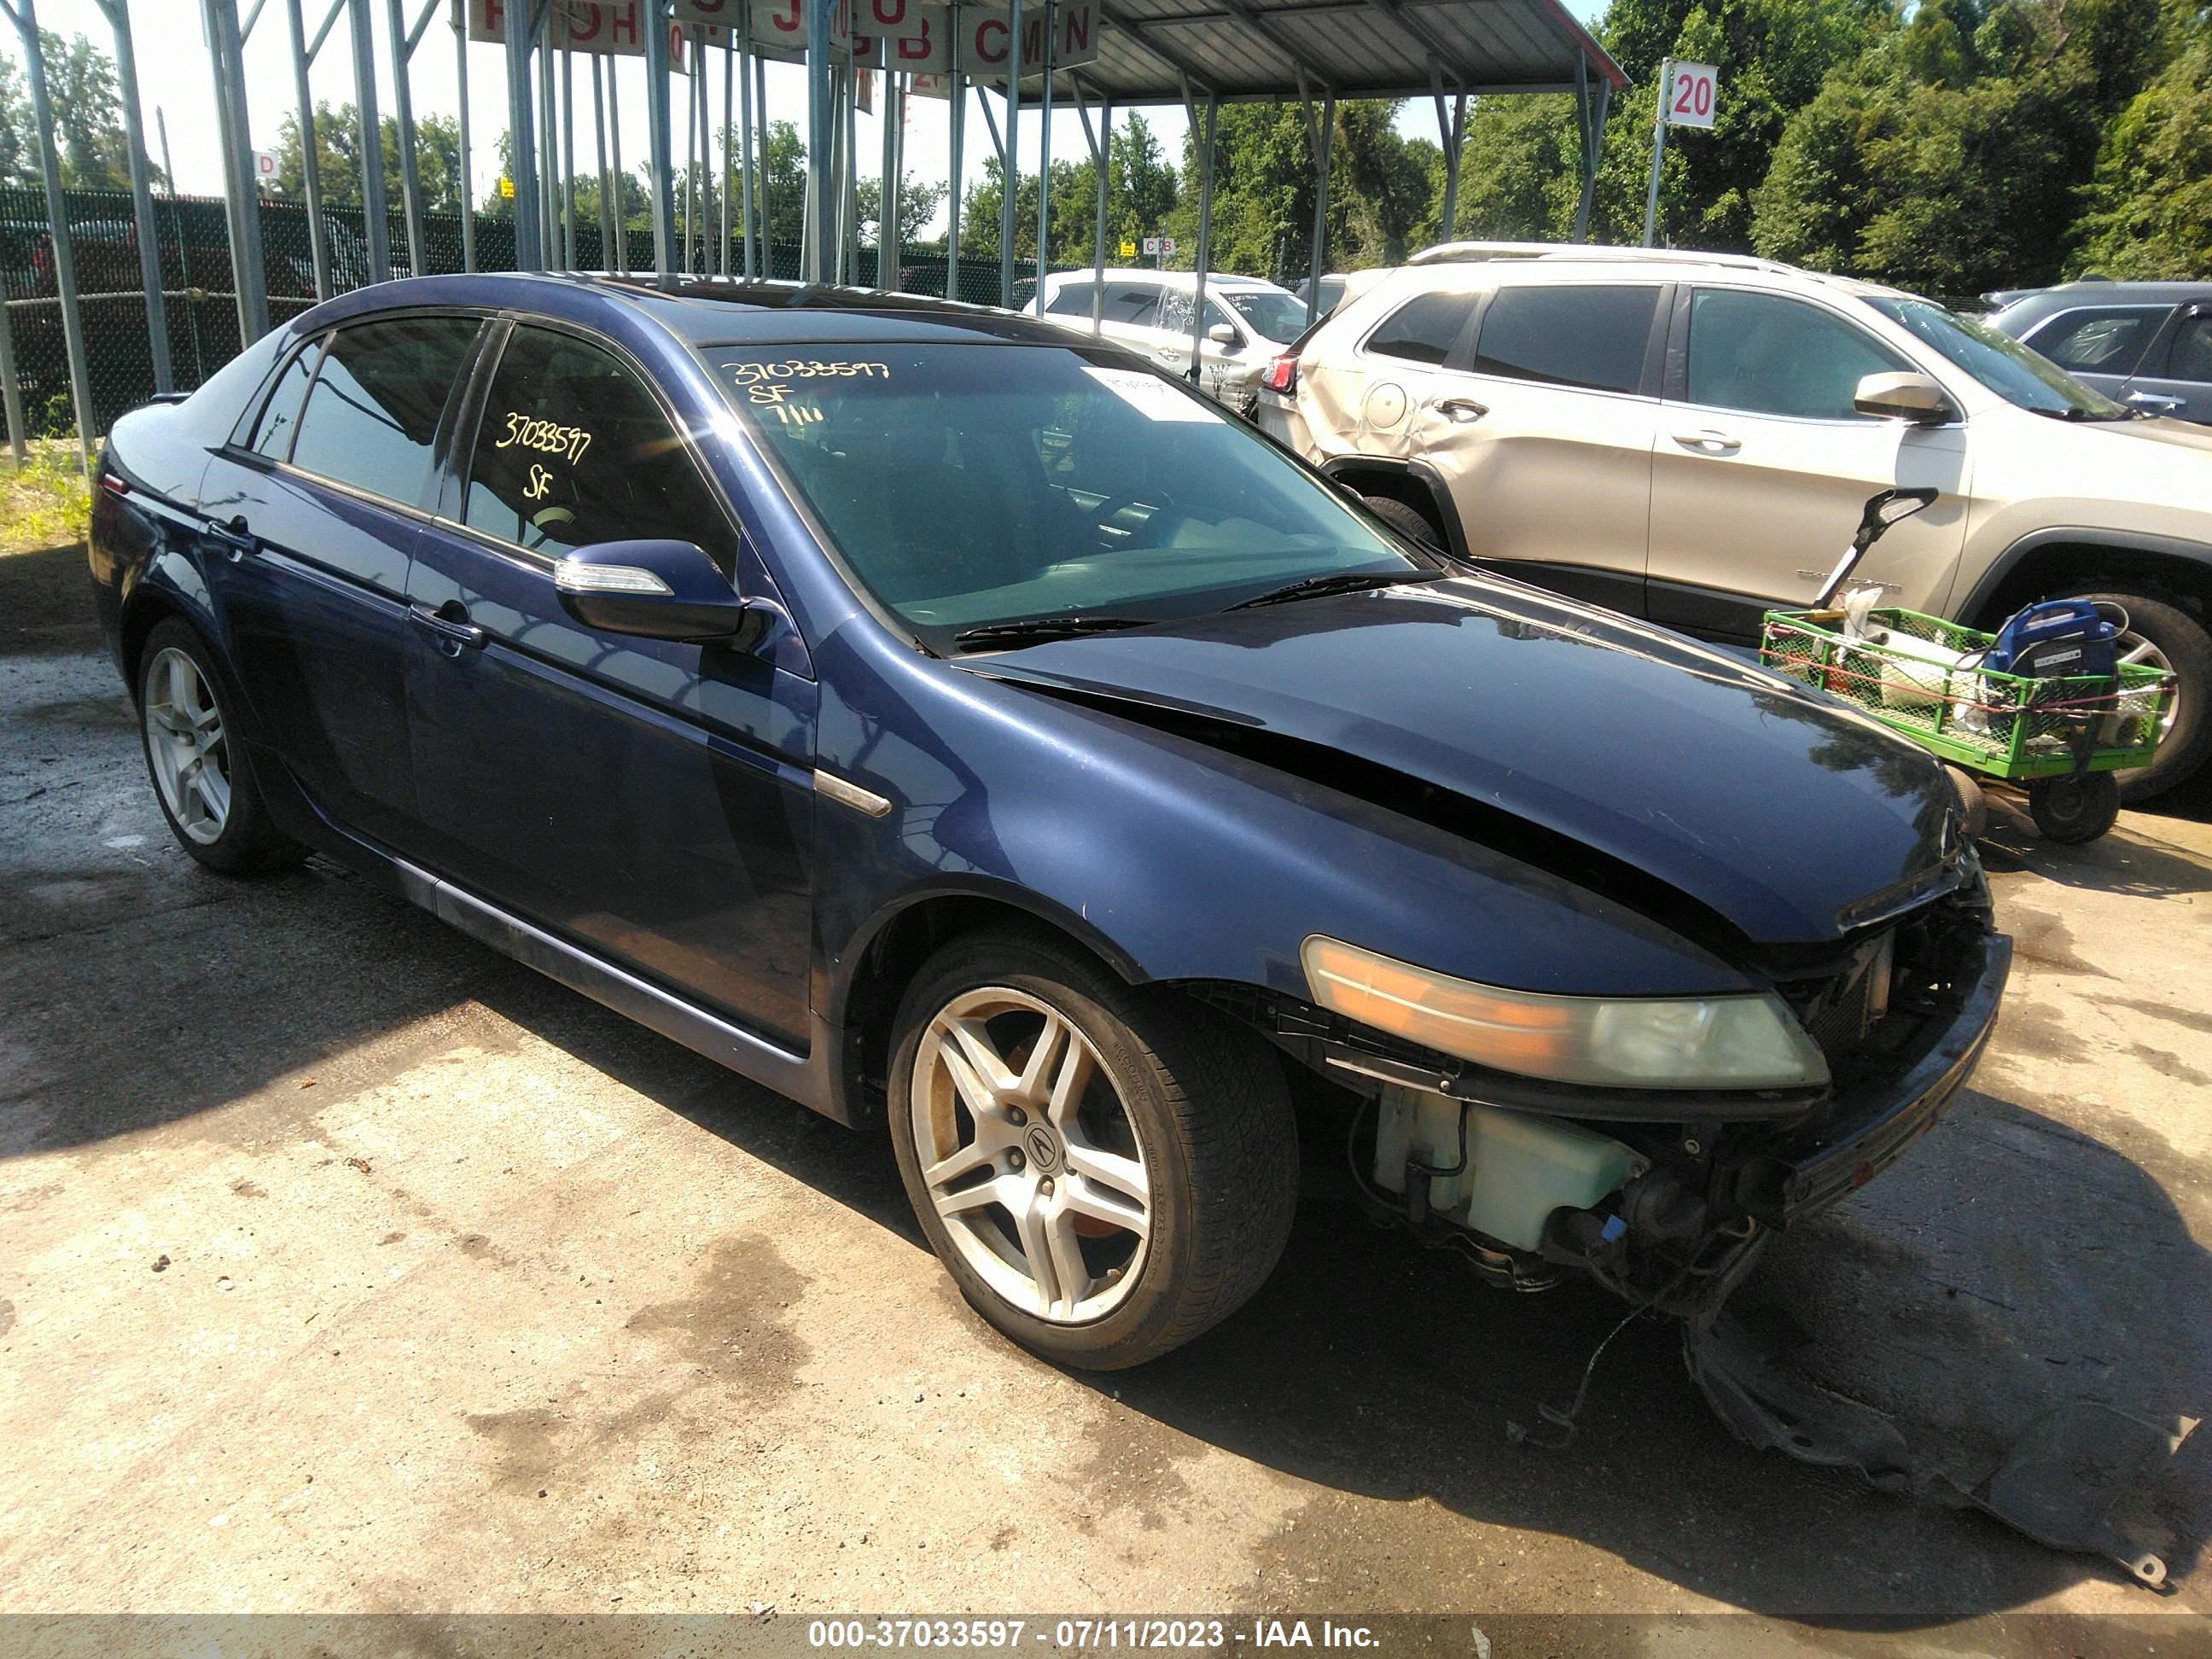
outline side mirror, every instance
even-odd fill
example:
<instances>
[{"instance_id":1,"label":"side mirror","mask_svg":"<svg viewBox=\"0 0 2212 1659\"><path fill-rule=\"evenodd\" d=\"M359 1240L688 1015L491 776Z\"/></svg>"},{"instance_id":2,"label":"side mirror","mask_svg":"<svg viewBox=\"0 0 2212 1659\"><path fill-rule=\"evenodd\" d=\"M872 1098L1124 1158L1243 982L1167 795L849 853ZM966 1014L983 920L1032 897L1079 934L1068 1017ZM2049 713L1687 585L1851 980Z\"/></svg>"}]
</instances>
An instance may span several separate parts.
<instances>
[{"instance_id":1,"label":"side mirror","mask_svg":"<svg viewBox=\"0 0 2212 1659\"><path fill-rule=\"evenodd\" d=\"M1936 381L1924 375L1912 373L1886 373L1864 376L1855 387L1854 407L1861 413L1879 417L1901 419L1914 424L1942 424L1959 419L1958 412Z\"/></svg>"},{"instance_id":2,"label":"side mirror","mask_svg":"<svg viewBox=\"0 0 2212 1659\"><path fill-rule=\"evenodd\" d=\"M1212 343L1226 349L1237 349L1243 343L1243 337L1234 326L1226 323L1216 323L1207 330L1207 337Z\"/></svg>"},{"instance_id":3,"label":"side mirror","mask_svg":"<svg viewBox=\"0 0 2212 1659\"><path fill-rule=\"evenodd\" d=\"M563 607L578 621L597 631L682 642L715 643L750 649L783 614L779 605L743 597L698 544L678 540L639 539L595 544L571 550L555 567L555 585Z\"/></svg>"}]
</instances>

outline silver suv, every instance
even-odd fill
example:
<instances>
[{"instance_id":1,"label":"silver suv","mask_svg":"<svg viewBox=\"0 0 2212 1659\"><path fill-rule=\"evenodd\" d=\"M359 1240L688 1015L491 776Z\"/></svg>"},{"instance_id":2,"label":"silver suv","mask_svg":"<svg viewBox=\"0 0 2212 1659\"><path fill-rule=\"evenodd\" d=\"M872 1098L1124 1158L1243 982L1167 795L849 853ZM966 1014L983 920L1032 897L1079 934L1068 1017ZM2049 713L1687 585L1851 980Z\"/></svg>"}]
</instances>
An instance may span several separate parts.
<instances>
[{"instance_id":1,"label":"silver suv","mask_svg":"<svg viewBox=\"0 0 2212 1659\"><path fill-rule=\"evenodd\" d=\"M2212 749L2204 707L2212 685L2212 430L2175 419L2141 417L1997 332L1911 295L1747 258L1550 245L1455 244L1427 251L1328 317L1265 374L1255 417L1265 430L1357 490L1398 528L1528 580L1668 625L1718 638L1753 639L1764 610L1812 602L1871 494L1888 487L1934 487L1939 501L1881 541L1859 569L1899 605L1986 627L2033 598L2087 593L2126 611L2125 655L2177 672L2181 689L2160 758L2123 786L2137 800L2179 783Z\"/></svg>"}]
</instances>

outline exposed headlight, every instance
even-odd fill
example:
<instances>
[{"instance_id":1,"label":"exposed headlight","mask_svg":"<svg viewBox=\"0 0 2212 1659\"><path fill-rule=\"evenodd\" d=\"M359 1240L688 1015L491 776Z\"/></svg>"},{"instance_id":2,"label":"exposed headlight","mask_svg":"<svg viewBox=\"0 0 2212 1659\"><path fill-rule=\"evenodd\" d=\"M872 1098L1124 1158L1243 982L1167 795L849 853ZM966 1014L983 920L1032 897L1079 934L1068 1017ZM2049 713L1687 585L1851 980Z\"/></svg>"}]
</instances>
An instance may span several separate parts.
<instances>
[{"instance_id":1,"label":"exposed headlight","mask_svg":"<svg viewBox=\"0 0 2212 1659\"><path fill-rule=\"evenodd\" d=\"M1825 1085L1831 1075L1820 1051L1778 997L1765 993L1683 1000L1583 998L1504 989L1449 977L1317 935L1304 940L1302 959L1312 1000L1324 1008L1425 1047L1510 1073L1564 1083L1626 1088L1774 1088Z\"/></svg>"}]
</instances>

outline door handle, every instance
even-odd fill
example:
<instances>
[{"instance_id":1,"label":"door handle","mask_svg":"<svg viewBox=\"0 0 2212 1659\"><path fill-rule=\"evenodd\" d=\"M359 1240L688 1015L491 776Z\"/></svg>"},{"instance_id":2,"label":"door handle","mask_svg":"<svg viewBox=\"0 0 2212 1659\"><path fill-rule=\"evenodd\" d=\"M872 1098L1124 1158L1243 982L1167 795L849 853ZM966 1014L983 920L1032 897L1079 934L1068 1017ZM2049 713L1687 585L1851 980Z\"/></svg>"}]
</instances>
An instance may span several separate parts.
<instances>
[{"instance_id":1,"label":"door handle","mask_svg":"<svg viewBox=\"0 0 2212 1659\"><path fill-rule=\"evenodd\" d=\"M2150 414L2162 416L2175 416L2182 411L2185 400L2179 398L2139 390L2130 394L2124 401Z\"/></svg>"},{"instance_id":2,"label":"door handle","mask_svg":"<svg viewBox=\"0 0 2212 1659\"><path fill-rule=\"evenodd\" d=\"M463 649L482 649L489 638L486 629L466 621L466 611L455 601L447 601L447 606L434 608L422 603L412 603L409 608L410 622L432 636L447 654L458 656Z\"/></svg>"},{"instance_id":3,"label":"door handle","mask_svg":"<svg viewBox=\"0 0 2212 1659\"><path fill-rule=\"evenodd\" d=\"M1706 453L1717 454L1733 453L1741 447L1741 441L1733 435L1711 428L1673 434L1674 441L1684 447Z\"/></svg>"},{"instance_id":4,"label":"door handle","mask_svg":"<svg viewBox=\"0 0 2212 1659\"><path fill-rule=\"evenodd\" d=\"M1479 421L1489 412L1487 406L1470 399L1455 398L1440 400L1434 407L1454 423L1470 423Z\"/></svg>"},{"instance_id":5,"label":"door handle","mask_svg":"<svg viewBox=\"0 0 2212 1659\"><path fill-rule=\"evenodd\" d=\"M208 520L204 532L205 537L220 547L234 561L252 555L258 550L259 544L251 532L246 519L242 515L235 515L226 523Z\"/></svg>"}]
</instances>

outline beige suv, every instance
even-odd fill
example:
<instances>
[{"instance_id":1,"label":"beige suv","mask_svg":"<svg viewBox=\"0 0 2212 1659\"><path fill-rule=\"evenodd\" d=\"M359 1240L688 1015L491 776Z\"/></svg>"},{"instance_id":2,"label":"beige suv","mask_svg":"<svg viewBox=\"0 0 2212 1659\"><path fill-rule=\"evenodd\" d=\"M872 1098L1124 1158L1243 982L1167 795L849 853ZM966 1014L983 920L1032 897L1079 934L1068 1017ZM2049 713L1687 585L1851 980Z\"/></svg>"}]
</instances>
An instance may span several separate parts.
<instances>
[{"instance_id":1,"label":"beige suv","mask_svg":"<svg viewBox=\"0 0 2212 1659\"><path fill-rule=\"evenodd\" d=\"M1520 577L1673 627L1722 639L1754 639L1763 611L1813 601L1873 492L1892 486L1936 488L1938 501L1877 544L1858 574L1887 586L1891 603L1986 627L2037 597L2088 593L2126 611L2125 656L2177 671L2181 692L2158 761L2126 778L2124 793L2138 800L2178 784L2212 749L2204 709L2212 678L2212 430L2174 419L2138 417L2000 334L1911 295L1743 257L1540 245L1455 244L1427 251L1336 311L1267 372L1255 417L1263 428L1361 494L1395 526Z\"/></svg>"}]
</instances>

